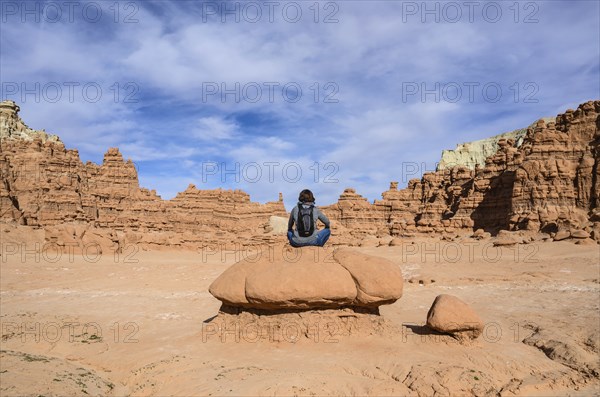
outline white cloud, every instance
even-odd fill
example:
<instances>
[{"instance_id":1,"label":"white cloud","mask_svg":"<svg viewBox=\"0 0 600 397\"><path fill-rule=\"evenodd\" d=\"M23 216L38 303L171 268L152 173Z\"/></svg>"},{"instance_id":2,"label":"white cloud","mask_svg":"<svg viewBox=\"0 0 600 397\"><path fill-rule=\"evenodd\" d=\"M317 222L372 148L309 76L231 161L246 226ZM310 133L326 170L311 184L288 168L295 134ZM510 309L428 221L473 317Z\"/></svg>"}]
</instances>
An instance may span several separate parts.
<instances>
[{"instance_id":1,"label":"white cloud","mask_svg":"<svg viewBox=\"0 0 600 397\"><path fill-rule=\"evenodd\" d=\"M190 132L195 138L206 141L231 140L239 135L239 126L237 123L214 116L204 117L199 119L197 123L197 127Z\"/></svg>"}]
</instances>

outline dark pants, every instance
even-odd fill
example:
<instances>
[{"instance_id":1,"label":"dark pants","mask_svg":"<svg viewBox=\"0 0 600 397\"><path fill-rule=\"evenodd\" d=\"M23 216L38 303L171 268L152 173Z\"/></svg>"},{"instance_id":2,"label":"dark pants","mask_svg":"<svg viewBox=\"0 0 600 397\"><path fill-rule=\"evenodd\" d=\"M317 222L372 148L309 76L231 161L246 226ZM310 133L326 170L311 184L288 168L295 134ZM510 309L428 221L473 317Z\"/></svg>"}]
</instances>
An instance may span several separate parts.
<instances>
[{"instance_id":1,"label":"dark pants","mask_svg":"<svg viewBox=\"0 0 600 397\"><path fill-rule=\"evenodd\" d=\"M293 247L312 246L318 246L322 247L327 242L329 238L331 233L329 228L325 228L317 233L315 242L309 243L298 243L293 240L294 235L292 231L288 231L288 239L290 243Z\"/></svg>"}]
</instances>

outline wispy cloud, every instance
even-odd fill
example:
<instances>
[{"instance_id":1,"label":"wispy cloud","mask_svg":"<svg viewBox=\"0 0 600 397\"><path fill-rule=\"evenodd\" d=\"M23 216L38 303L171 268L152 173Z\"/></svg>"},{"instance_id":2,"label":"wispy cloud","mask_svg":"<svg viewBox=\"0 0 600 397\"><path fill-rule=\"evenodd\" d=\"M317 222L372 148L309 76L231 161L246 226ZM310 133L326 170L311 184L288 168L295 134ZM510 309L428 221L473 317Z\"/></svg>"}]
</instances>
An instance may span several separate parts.
<instances>
[{"instance_id":1,"label":"wispy cloud","mask_svg":"<svg viewBox=\"0 0 600 397\"><path fill-rule=\"evenodd\" d=\"M194 137L203 141L216 142L224 140L230 140L235 138L240 135L239 126L237 123L214 116L204 117L198 119L197 128L191 131Z\"/></svg>"}]
</instances>

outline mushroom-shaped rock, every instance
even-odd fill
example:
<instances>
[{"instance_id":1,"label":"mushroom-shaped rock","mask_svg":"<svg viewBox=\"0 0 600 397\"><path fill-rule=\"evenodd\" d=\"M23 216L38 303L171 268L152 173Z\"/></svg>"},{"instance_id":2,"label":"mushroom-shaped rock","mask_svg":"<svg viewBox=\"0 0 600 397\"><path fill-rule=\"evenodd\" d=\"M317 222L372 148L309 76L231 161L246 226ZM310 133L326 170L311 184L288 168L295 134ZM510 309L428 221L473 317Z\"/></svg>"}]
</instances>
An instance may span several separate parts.
<instances>
[{"instance_id":1,"label":"mushroom-shaped rock","mask_svg":"<svg viewBox=\"0 0 600 397\"><path fill-rule=\"evenodd\" d=\"M427 315L427 326L433 329L444 333L448 333L460 340L469 338L474 339L478 337L483 331L483 323L479 316L464 302L458 298L451 295L443 294L436 297Z\"/></svg>"},{"instance_id":2,"label":"mushroom-shaped rock","mask_svg":"<svg viewBox=\"0 0 600 397\"><path fill-rule=\"evenodd\" d=\"M350 249L340 249L334 252L334 260L347 270L354 282L356 287L357 293L355 304L362 306L389 304L394 302L402 296L403 278L399 267L386 259L361 253Z\"/></svg>"},{"instance_id":3,"label":"mushroom-shaped rock","mask_svg":"<svg viewBox=\"0 0 600 397\"><path fill-rule=\"evenodd\" d=\"M231 266L210 285L209 292L228 306L259 309L270 311L285 309L305 310L350 307L359 307L376 309L380 305L393 303L402 296L403 282L402 273L397 265L385 259L365 254L346 248L340 248L333 251L319 247L306 247L298 248L285 247L261 253L260 257L247 258Z\"/></svg>"}]
</instances>

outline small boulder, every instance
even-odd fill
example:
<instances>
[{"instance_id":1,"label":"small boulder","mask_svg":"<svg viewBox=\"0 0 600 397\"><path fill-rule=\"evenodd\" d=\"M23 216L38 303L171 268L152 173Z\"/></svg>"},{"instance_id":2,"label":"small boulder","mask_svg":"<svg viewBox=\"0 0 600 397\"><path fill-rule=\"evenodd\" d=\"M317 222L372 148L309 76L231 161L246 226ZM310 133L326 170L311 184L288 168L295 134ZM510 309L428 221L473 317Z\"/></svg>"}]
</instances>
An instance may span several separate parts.
<instances>
[{"instance_id":1,"label":"small boulder","mask_svg":"<svg viewBox=\"0 0 600 397\"><path fill-rule=\"evenodd\" d=\"M491 237L491 235L490 233L485 231L482 229L478 229L470 236L475 239L480 240L486 239Z\"/></svg>"},{"instance_id":2,"label":"small boulder","mask_svg":"<svg viewBox=\"0 0 600 397\"><path fill-rule=\"evenodd\" d=\"M524 243L530 241L530 239L531 235L527 235L522 231L516 231L500 230L498 233L497 238L500 239L512 239L518 244Z\"/></svg>"},{"instance_id":3,"label":"small boulder","mask_svg":"<svg viewBox=\"0 0 600 397\"><path fill-rule=\"evenodd\" d=\"M427 315L427 326L437 331L450 334L457 339L462 340L471 339L475 339L480 336L483 330L483 323L479 316L464 302L458 298L451 295L443 294L436 297Z\"/></svg>"},{"instance_id":4,"label":"small boulder","mask_svg":"<svg viewBox=\"0 0 600 397\"><path fill-rule=\"evenodd\" d=\"M558 231L555 235L553 239L555 241L561 241L566 239L570 237L571 235L569 231L562 230L564 231Z\"/></svg>"},{"instance_id":5,"label":"small boulder","mask_svg":"<svg viewBox=\"0 0 600 397\"><path fill-rule=\"evenodd\" d=\"M514 245L518 243L517 240L511 237L499 237L494 240L493 245L496 246L509 246Z\"/></svg>"},{"instance_id":6,"label":"small boulder","mask_svg":"<svg viewBox=\"0 0 600 397\"><path fill-rule=\"evenodd\" d=\"M540 232L532 236L532 240L530 241L536 242L540 241L544 241L551 240L551 236L549 234Z\"/></svg>"},{"instance_id":7,"label":"small boulder","mask_svg":"<svg viewBox=\"0 0 600 397\"><path fill-rule=\"evenodd\" d=\"M270 216L268 224L268 228L269 230L272 234L281 235L285 235L287 232L288 223L288 219L283 217L275 216Z\"/></svg>"},{"instance_id":8,"label":"small boulder","mask_svg":"<svg viewBox=\"0 0 600 397\"><path fill-rule=\"evenodd\" d=\"M571 233L571 237L578 239L586 239L590 237L590 234L584 230L577 230Z\"/></svg>"},{"instance_id":9,"label":"small boulder","mask_svg":"<svg viewBox=\"0 0 600 397\"><path fill-rule=\"evenodd\" d=\"M389 242L389 246L402 246L403 242L404 241L400 238L394 238Z\"/></svg>"}]
</instances>

